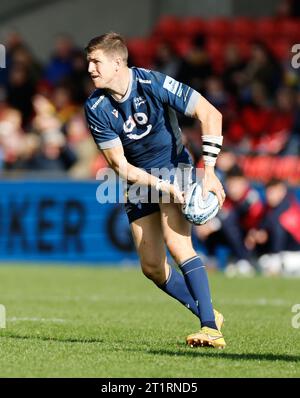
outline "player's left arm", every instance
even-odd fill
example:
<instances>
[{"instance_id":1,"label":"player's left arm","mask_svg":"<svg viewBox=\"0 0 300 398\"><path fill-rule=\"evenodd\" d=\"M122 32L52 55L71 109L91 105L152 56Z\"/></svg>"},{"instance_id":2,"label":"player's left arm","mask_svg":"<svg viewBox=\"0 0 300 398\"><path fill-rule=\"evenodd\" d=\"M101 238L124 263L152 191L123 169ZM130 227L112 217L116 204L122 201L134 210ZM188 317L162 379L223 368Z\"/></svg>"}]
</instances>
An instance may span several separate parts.
<instances>
[{"instance_id":1,"label":"player's left arm","mask_svg":"<svg viewBox=\"0 0 300 398\"><path fill-rule=\"evenodd\" d=\"M220 151L222 143L222 114L200 94L187 85L180 82L171 77L158 72L152 72L149 73L152 80L151 90L153 94L163 103L167 104L177 111L190 117L194 117L200 120L204 134L202 137L203 143L203 153L205 168L203 183L203 196L206 197L209 191L214 192L217 196L221 208L225 199L225 193L221 183L215 174L214 169L217 156Z\"/></svg>"},{"instance_id":2,"label":"player's left arm","mask_svg":"<svg viewBox=\"0 0 300 398\"><path fill-rule=\"evenodd\" d=\"M225 196L224 188L215 173L215 163L218 152L220 152L222 141L222 114L208 101L201 95L200 95L195 106L193 116L198 119L201 123L204 134L202 137L203 143L204 170L203 187L203 196L206 197L209 191L214 192L217 196L221 208L226 197Z\"/></svg>"}]
</instances>

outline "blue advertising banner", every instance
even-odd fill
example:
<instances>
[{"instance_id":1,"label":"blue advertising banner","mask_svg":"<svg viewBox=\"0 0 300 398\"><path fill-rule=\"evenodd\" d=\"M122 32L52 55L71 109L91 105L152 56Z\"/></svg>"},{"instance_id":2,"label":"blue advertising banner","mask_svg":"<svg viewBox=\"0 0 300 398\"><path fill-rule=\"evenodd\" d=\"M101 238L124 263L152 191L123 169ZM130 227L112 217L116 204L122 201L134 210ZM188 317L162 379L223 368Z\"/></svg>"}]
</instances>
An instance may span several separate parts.
<instances>
[{"instance_id":1,"label":"blue advertising banner","mask_svg":"<svg viewBox=\"0 0 300 398\"><path fill-rule=\"evenodd\" d=\"M75 182L77 181L4 181L0 183L1 192L0 205L0 260L24 260L29 261L34 260L109 263L126 263L137 260L126 214L122 204L100 204L95 197L100 182L95 181Z\"/></svg>"}]
</instances>

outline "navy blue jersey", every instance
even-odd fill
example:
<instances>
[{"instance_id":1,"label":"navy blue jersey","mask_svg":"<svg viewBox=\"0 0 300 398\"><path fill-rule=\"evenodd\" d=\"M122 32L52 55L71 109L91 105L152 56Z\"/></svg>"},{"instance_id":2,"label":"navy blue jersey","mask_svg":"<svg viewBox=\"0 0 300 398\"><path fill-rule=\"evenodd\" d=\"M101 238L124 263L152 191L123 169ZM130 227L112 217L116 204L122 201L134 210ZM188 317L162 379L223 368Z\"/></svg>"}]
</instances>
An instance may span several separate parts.
<instances>
[{"instance_id":1,"label":"navy blue jersey","mask_svg":"<svg viewBox=\"0 0 300 398\"><path fill-rule=\"evenodd\" d=\"M132 67L130 71L130 81L128 90L125 96L119 101L114 98L103 89L97 89L87 100L85 106L86 117L90 130L97 145L102 149L107 149L122 144L127 161L137 167L146 169L177 166L177 162L190 163L189 156L182 143L180 130L175 110L188 116L192 116L200 94L188 86L179 82L168 76L158 72Z\"/></svg>"}]
</instances>

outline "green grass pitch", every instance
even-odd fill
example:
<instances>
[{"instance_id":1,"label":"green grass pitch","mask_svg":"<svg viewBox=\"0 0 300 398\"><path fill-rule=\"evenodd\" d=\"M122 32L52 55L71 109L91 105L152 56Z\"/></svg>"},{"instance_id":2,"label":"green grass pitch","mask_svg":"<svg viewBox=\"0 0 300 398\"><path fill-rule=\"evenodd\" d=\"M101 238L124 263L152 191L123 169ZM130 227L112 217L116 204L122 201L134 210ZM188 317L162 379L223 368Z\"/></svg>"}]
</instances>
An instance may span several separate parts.
<instances>
[{"instance_id":1,"label":"green grass pitch","mask_svg":"<svg viewBox=\"0 0 300 398\"><path fill-rule=\"evenodd\" d=\"M223 330L227 344L226 350L215 350L211 348L190 348L185 345L185 336L198 329L197 319L185 308L158 289L135 268L1 265L0 270L0 304L5 305L7 314L7 328L0 330L0 377L176 377L300 377L300 328L292 328L292 306L300 301L300 280L256 277L251 279L229 279L220 274L210 274L210 281L215 307L224 314L226 321Z\"/></svg>"}]
</instances>

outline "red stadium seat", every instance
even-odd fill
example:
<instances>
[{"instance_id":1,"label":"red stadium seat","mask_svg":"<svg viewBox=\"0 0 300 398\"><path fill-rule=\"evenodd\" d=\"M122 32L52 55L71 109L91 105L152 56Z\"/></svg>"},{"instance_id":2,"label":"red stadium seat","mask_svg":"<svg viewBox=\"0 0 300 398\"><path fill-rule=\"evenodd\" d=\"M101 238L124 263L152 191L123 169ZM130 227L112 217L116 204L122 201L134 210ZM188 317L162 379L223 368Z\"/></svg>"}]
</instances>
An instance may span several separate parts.
<instances>
[{"instance_id":1,"label":"red stadium seat","mask_svg":"<svg viewBox=\"0 0 300 398\"><path fill-rule=\"evenodd\" d=\"M231 42L237 47L237 48L240 55L242 59L247 59L250 57L251 53L251 48L252 44L251 41L249 41L245 39L236 39Z\"/></svg>"},{"instance_id":2,"label":"red stadium seat","mask_svg":"<svg viewBox=\"0 0 300 398\"><path fill-rule=\"evenodd\" d=\"M226 45L226 42L223 40L218 39L209 37L206 42L206 49L209 55L213 58L217 57L221 57L222 58L224 54L224 49Z\"/></svg>"},{"instance_id":3,"label":"red stadium seat","mask_svg":"<svg viewBox=\"0 0 300 398\"><path fill-rule=\"evenodd\" d=\"M256 39L264 42L274 39L275 36L277 32L276 31L276 23L273 19L269 18L263 18L256 21L255 32L255 37Z\"/></svg>"},{"instance_id":4,"label":"red stadium seat","mask_svg":"<svg viewBox=\"0 0 300 398\"><path fill-rule=\"evenodd\" d=\"M276 40L269 43L268 46L274 55L279 61L287 59L290 57L292 44L289 40L283 39L278 39L280 40Z\"/></svg>"},{"instance_id":5,"label":"red stadium seat","mask_svg":"<svg viewBox=\"0 0 300 398\"><path fill-rule=\"evenodd\" d=\"M177 17L171 16L163 16L158 22L155 27L154 32L154 36L166 41L175 41L180 35L181 37L182 30L182 26L181 21Z\"/></svg>"},{"instance_id":6,"label":"red stadium seat","mask_svg":"<svg viewBox=\"0 0 300 398\"><path fill-rule=\"evenodd\" d=\"M178 56L183 57L185 57L190 51L193 47L193 43L191 39L181 39L183 40L179 40L173 43L173 48Z\"/></svg>"},{"instance_id":7,"label":"red stadium seat","mask_svg":"<svg viewBox=\"0 0 300 398\"><path fill-rule=\"evenodd\" d=\"M233 39L239 39L239 38L247 40L247 41L252 40L255 36L255 22L252 20L244 17L240 17L240 18L233 19L231 23L231 34Z\"/></svg>"},{"instance_id":8,"label":"red stadium seat","mask_svg":"<svg viewBox=\"0 0 300 398\"><path fill-rule=\"evenodd\" d=\"M286 20L279 21L277 24L277 37L292 41L297 40L298 37L299 39L300 27L300 20L296 19L284 19Z\"/></svg>"},{"instance_id":9,"label":"red stadium seat","mask_svg":"<svg viewBox=\"0 0 300 398\"><path fill-rule=\"evenodd\" d=\"M207 21L206 28L207 35L212 38L226 39L230 34L231 26L231 24L229 20L224 18L214 18L216 19L211 19Z\"/></svg>"},{"instance_id":10,"label":"red stadium seat","mask_svg":"<svg viewBox=\"0 0 300 398\"><path fill-rule=\"evenodd\" d=\"M206 42L206 50L212 62L214 70L217 74L221 73L222 70L224 65L224 50L226 46L226 42L220 39L214 38L209 37Z\"/></svg>"},{"instance_id":11,"label":"red stadium seat","mask_svg":"<svg viewBox=\"0 0 300 398\"><path fill-rule=\"evenodd\" d=\"M182 20L182 35L188 39L192 39L198 35L207 33L206 32L206 21L205 21L200 18L194 17L190 17Z\"/></svg>"},{"instance_id":12,"label":"red stadium seat","mask_svg":"<svg viewBox=\"0 0 300 398\"><path fill-rule=\"evenodd\" d=\"M140 67L147 67L151 66L153 60L155 55L156 47L156 41L150 39L138 38L127 40L127 44L130 56L134 65Z\"/></svg>"}]
</instances>

